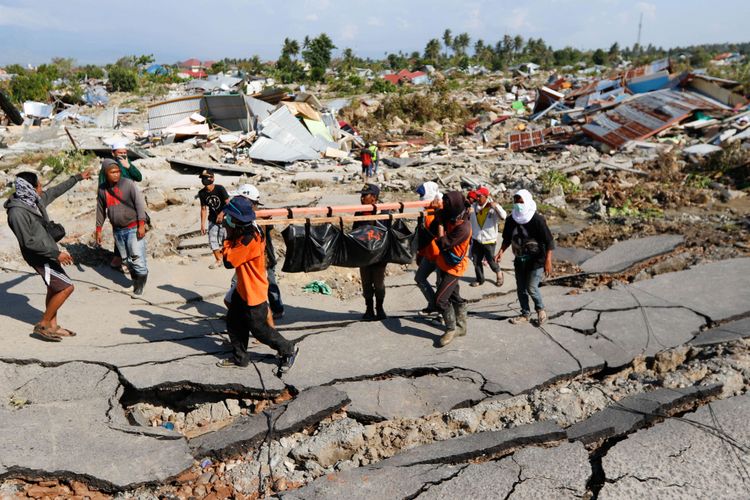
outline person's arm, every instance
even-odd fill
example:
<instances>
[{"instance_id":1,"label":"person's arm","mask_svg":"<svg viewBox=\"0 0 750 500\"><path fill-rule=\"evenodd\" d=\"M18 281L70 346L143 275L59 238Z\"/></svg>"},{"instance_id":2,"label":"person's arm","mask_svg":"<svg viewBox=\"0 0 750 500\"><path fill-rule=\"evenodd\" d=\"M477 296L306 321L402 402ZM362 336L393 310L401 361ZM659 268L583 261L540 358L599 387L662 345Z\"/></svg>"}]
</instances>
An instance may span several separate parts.
<instances>
[{"instance_id":1,"label":"person's arm","mask_svg":"<svg viewBox=\"0 0 750 500\"><path fill-rule=\"evenodd\" d=\"M544 266L544 271L547 276L551 275L552 269L552 263L553 251L555 246L553 237L545 219L539 214L539 220L540 232L542 233L544 245L545 245L546 251Z\"/></svg>"},{"instance_id":2,"label":"person's arm","mask_svg":"<svg viewBox=\"0 0 750 500\"><path fill-rule=\"evenodd\" d=\"M107 215L106 208L106 195L104 192L103 188L100 188L97 193L96 216L96 220L95 237L97 245L101 245L102 239L102 231L103 225Z\"/></svg>"},{"instance_id":3,"label":"person's arm","mask_svg":"<svg viewBox=\"0 0 750 500\"><path fill-rule=\"evenodd\" d=\"M129 184L131 192L131 199L136 212L137 224L137 239L144 239L146 232L145 227L147 218L146 211L146 206L145 199L143 195L133 182Z\"/></svg>"},{"instance_id":4,"label":"person's arm","mask_svg":"<svg viewBox=\"0 0 750 500\"><path fill-rule=\"evenodd\" d=\"M225 267L229 269L235 268L259 258L265 258L265 245L260 241L260 236L256 234L247 244L242 244L239 240L243 239L243 236L232 237L232 239L228 239L224 241L224 246L222 252Z\"/></svg>"},{"instance_id":5,"label":"person's arm","mask_svg":"<svg viewBox=\"0 0 750 500\"><path fill-rule=\"evenodd\" d=\"M141 182L143 178L142 174L138 168L128 159L127 160L128 166L127 170L131 180L135 182Z\"/></svg>"},{"instance_id":6,"label":"person's arm","mask_svg":"<svg viewBox=\"0 0 750 500\"><path fill-rule=\"evenodd\" d=\"M57 198L73 187L78 181L83 179L83 174L75 174L68 179L46 190L44 190L41 196L42 203L46 206L53 202Z\"/></svg>"},{"instance_id":7,"label":"person's arm","mask_svg":"<svg viewBox=\"0 0 750 500\"><path fill-rule=\"evenodd\" d=\"M510 246L513 228L515 224L515 219L510 218L506 220L502 233L502 241L500 249L497 253L495 257L495 262L500 262L500 261L505 250Z\"/></svg>"},{"instance_id":8,"label":"person's arm","mask_svg":"<svg viewBox=\"0 0 750 500\"><path fill-rule=\"evenodd\" d=\"M465 241L471 234L471 227L467 220L456 226L448 233L441 236L435 241L439 249L446 250L456 247Z\"/></svg>"},{"instance_id":9,"label":"person's arm","mask_svg":"<svg viewBox=\"0 0 750 500\"><path fill-rule=\"evenodd\" d=\"M497 203L496 204L493 200L492 205L493 209L497 214L501 220L505 220L507 217L507 213L502 206Z\"/></svg>"}]
</instances>

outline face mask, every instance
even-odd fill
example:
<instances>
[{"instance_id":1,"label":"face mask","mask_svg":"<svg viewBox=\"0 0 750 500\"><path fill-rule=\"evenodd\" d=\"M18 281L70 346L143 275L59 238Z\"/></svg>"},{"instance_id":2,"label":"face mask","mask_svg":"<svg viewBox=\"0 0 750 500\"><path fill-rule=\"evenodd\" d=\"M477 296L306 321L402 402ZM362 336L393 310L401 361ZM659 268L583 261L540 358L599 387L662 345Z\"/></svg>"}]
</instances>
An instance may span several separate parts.
<instances>
[{"instance_id":1,"label":"face mask","mask_svg":"<svg viewBox=\"0 0 750 500\"><path fill-rule=\"evenodd\" d=\"M208 178L203 178L201 179L202 185L207 186L212 184L213 182L213 180Z\"/></svg>"},{"instance_id":2,"label":"face mask","mask_svg":"<svg viewBox=\"0 0 750 500\"><path fill-rule=\"evenodd\" d=\"M514 203L513 205L513 209L518 212L523 212L524 206L524 204L522 203Z\"/></svg>"}]
</instances>

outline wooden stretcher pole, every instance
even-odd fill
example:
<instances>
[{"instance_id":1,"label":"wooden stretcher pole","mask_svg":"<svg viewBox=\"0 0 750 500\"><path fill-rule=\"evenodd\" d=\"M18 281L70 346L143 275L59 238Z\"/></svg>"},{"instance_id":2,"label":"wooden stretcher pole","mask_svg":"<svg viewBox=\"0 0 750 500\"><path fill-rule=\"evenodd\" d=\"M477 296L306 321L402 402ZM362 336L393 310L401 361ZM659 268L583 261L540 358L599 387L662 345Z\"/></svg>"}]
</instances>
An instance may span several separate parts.
<instances>
[{"instance_id":1,"label":"wooden stretcher pole","mask_svg":"<svg viewBox=\"0 0 750 500\"><path fill-rule=\"evenodd\" d=\"M255 223L259 226L278 225L300 225L308 223L315 225L329 223L351 223L357 221L369 221L407 219L418 219L424 212L421 211L417 212L411 212L388 214L367 215L357 216L333 216L305 218L295 218L257 219Z\"/></svg>"},{"instance_id":2,"label":"wooden stretcher pole","mask_svg":"<svg viewBox=\"0 0 750 500\"><path fill-rule=\"evenodd\" d=\"M372 211L374 207L379 212L385 210L420 209L426 207L431 203L428 201L412 201L410 202L400 202L380 203L372 205L350 205L321 207L297 207L273 209L266 209L256 210L256 215L258 219L264 219L270 217L285 218L288 220L276 220L277 223L289 222L289 219L297 219L301 217L317 216L328 217L338 214Z\"/></svg>"}]
</instances>

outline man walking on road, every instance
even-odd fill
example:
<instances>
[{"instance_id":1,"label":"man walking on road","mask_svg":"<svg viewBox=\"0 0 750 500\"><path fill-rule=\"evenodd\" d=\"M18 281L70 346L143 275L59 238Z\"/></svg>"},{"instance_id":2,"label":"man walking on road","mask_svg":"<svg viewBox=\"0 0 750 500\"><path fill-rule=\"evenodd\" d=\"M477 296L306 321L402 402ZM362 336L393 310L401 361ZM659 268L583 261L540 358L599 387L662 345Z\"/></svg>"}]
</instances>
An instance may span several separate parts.
<instances>
[{"instance_id":1,"label":"man walking on road","mask_svg":"<svg viewBox=\"0 0 750 500\"><path fill-rule=\"evenodd\" d=\"M473 238L471 252L475 270L476 280L470 286L474 287L482 285L485 281L483 265L485 260L496 275L495 285L501 287L503 283L503 275L498 263L494 260L496 246L498 235L498 224L507 217L505 210L490 197L489 188L482 186L476 190L476 200L472 205L470 217Z\"/></svg>"},{"instance_id":2,"label":"man walking on road","mask_svg":"<svg viewBox=\"0 0 750 500\"><path fill-rule=\"evenodd\" d=\"M57 322L57 312L74 291L74 285L61 266L73 264L71 255L58 247L57 242L65 236L64 229L50 221L47 211L47 206L81 180L90 178L92 173L89 169L49 189L44 190L36 174L31 172L21 172L15 179L15 193L3 204L7 212L9 226L18 240L23 258L42 277L47 288L45 303L46 307L40 322L34 325L33 332L44 340L58 342L65 336L76 336L75 332L62 328Z\"/></svg>"},{"instance_id":3,"label":"man walking on road","mask_svg":"<svg viewBox=\"0 0 750 500\"><path fill-rule=\"evenodd\" d=\"M201 234L208 234L209 245L215 259L213 263L209 265L210 269L222 268L222 245L227 232L222 226L222 211L230 197L225 187L214 183L214 173L205 169L200 175L201 181L204 187L198 193L201 208L200 219ZM208 221L208 227L205 225Z\"/></svg>"},{"instance_id":4,"label":"man walking on road","mask_svg":"<svg viewBox=\"0 0 750 500\"><path fill-rule=\"evenodd\" d=\"M102 226L107 217L111 222L118 251L122 256L126 257L126 263L133 281L135 295L141 295L146 284L148 273L147 263L146 232L146 225L148 218L144 198L133 181L121 177L120 166L114 161L106 158L102 163L102 168L105 172L105 182L99 186L97 199L96 220L96 241L100 246L102 239Z\"/></svg>"}]
</instances>

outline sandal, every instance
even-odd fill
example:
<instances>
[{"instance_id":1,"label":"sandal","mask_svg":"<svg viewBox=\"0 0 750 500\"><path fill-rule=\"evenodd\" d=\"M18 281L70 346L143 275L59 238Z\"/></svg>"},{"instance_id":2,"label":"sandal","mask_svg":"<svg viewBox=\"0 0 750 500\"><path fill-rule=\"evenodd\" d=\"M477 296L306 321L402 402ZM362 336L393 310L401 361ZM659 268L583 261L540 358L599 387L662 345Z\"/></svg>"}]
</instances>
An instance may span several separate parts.
<instances>
[{"instance_id":1,"label":"sandal","mask_svg":"<svg viewBox=\"0 0 750 500\"><path fill-rule=\"evenodd\" d=\"M54 334L60 337L74 337L78 334L77 333L71 330L58 326Z\"/></svg>"},{"instance_id":2,"label":"sandal","mask_svg":"<svg viewBox=\"0 0 750 500\"><path fill-rule=\"evenodd\" d=\"M40 336L43 340L51 342L59 342L63 339L57 335L57 330L54 330L49 327L46 327L40 324L36 324L34 327L33 334Z\"/></svg>"}]
</instances>

